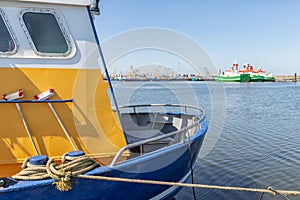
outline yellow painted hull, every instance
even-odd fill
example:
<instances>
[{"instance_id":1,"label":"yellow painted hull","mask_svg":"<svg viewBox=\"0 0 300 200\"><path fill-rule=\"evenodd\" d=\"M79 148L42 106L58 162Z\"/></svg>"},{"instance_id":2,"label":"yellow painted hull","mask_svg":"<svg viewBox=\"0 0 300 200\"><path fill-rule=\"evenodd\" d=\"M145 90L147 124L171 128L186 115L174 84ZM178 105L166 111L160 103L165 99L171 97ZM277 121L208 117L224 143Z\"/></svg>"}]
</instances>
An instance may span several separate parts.
<instances>
[{"instance_id":1,"label":"yellow painted hull","mask_svg":"<svg viewBox=\"0 0 300 200\"><path fill-rule=\"evenodd\" d=\"M71 69L11 68L0 68L0 94L8 93L20 89L24 89L24 99L33 99L33 96L54 87L55 95L52 99L62 100L67 99L74 99L74 103L52 103L55 109L72 139L78 149L83 151L88 154L97 154L98 158L114 155L125 143L124 137L115 113L112 111L107 92L108 87L107 83L103 81L99 70L93 69ZM16 166L19 170L20 163L26 158L30 156L36 155L32 144L25 129L15 104L11 103L1 103L0 108L1 112L0 117L1 134L0 141L0 176L8 176L16 172ZM52 157L58 158L63 154L74 149L51 111L47 103L39 104L20 104L34 141L37 146L39 153Z\"/></svg>"}]
</instances>

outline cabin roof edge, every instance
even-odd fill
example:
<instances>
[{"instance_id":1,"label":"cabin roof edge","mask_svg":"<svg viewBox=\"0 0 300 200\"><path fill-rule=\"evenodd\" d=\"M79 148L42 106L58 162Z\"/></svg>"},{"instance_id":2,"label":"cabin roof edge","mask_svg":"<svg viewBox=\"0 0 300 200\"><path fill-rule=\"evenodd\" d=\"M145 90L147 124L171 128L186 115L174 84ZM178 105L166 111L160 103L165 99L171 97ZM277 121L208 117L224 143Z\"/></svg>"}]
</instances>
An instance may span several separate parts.
<instances>
[{"instance_id":1,"label":"cabin roof edge","mask_svg":"<svg viewBox=\"0 0 300 200\"><path fill-rule=\"evenodd\" d=\"M58 4L75 5L88 6L92 5L93 1L94 0L10 0L8 1L23 2L40 3L49 3Z\"/></svg>"}]
</instances>

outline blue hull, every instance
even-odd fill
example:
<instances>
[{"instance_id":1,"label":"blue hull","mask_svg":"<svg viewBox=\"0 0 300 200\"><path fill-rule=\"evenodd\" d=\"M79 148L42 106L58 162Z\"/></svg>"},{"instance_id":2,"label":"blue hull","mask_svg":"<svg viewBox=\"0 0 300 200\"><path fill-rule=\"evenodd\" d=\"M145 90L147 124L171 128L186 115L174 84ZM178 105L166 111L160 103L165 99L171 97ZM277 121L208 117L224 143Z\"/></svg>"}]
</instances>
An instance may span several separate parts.
<instances>
[{"instance_id":1,"label":"blue hull","mask_svg":"<svg viewBox=\"0 0 300 200\"><path fill-rule=\"evenodd\" d=\"M52 179L37 181L20 181L16 184L4 189L0 190L0 200L23 199L81 199L152 199L168 199L173 197L181 189L178 187L172 187L166 186L131 183L106 181L87 179L74 178L72 181L72 189L67 192L60 192L52 185L53 181ZM87 175L95 175L113 177L118 177L134 179L145 179L163 181L171 181L173 182L186 181L190 172L190 152L188 148L188 144L177 144L122 163L112 168L110 167L99 167L87 173ZM204 138L207 128L205 120L201 125L202 129L195 134L191 140L192 163L195 164L198 154ZM169 161L171 162L161 168L156 168Z\"/></svg>"}]
</instances>

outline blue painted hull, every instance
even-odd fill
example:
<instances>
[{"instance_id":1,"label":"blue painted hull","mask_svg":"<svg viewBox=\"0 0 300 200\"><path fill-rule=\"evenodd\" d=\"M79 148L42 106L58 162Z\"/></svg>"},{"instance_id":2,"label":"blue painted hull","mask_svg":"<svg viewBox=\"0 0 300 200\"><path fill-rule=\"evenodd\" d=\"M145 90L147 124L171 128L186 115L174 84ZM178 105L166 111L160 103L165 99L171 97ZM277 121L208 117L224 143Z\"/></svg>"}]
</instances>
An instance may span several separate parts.
<instances>
[{"instance_id":1,"label":"blue painted hull","mask_svg":"<svg viewBox=\"0 0 300 200\"><path fill-rule=\"evenodd\" d=\"M181 189L177 187L131 183L106 181L74 178L72 181L72 189L67 192L61 192L55 189L52 179L37 181L21 181L14 185L0 190L0 200L23 199L81 199L152 199L150 198L159 199L171 198ZM188 144L178 144L171 146L122 163L112 168L108 167L99 167L87 173L87 175L95 175L113 177L119 177L135 179L147 179L152 180L177 182L186 180L190 172L190 153L188 148ZM202 128L191 139L192 164L195 164L198 154L204 138L207 128L205 120L201 125ZM167 163L167 165L162 165L162 163Z\"/></svg>"}]
</instances>

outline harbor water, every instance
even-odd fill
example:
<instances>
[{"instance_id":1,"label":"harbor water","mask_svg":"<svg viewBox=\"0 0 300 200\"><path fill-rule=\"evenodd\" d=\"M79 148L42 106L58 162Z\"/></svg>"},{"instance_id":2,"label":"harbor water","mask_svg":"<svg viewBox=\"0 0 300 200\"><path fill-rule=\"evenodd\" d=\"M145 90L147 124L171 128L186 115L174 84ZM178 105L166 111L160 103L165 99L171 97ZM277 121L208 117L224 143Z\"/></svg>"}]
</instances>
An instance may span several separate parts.
<instances>
[{"instance_id":1,"label":"harbor water","mask_svg":"<svg viewBox=\"0 0 300 200\"><path fill-rule=\"evenodd\" d=\"M146 82L123 81L113 83L119 105L154 103L172 103L197 104L205 110L209 124L209 130L206 137L210 140L206 140L198 158L198 161L194 170L194 182L202 184L258 188L266 189L270 185L273 189L288 190L300 190L300 83L273 83L226 83L204 82L184 82L180 81L162 82L158 81ZM256 193L201 189L195 189L196 199L211 199L215 200L222 199L259 199L260 194ZM194 199L191 188L183 188L175 199ZM283 199L282 197L265 194L262 199ZM217 113L220 108L219 115L213 115L213 111ZM300 199L299 197L289 197L289 199Z\"/></svg>"}]
</instances>

